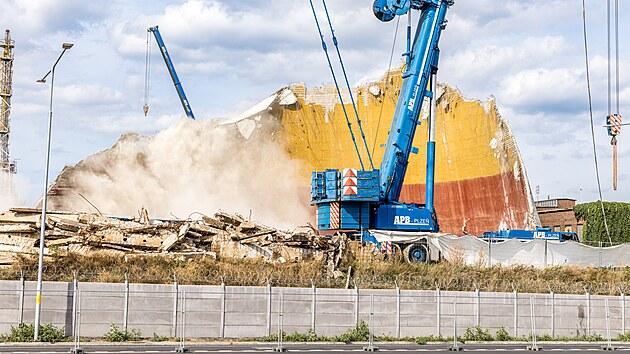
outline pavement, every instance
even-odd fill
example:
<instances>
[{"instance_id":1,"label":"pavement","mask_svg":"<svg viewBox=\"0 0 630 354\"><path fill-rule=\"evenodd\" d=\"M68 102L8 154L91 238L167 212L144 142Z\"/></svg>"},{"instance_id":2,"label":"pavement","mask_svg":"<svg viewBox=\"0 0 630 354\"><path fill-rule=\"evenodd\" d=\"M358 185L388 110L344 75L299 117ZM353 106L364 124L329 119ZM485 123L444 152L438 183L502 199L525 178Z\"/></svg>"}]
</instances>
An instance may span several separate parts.
<instances>
[{"instance_id":1,"label":"pavement","mask_svg":"<svg viewBox=\"0 0 630 354\"><path fill-rule=\"evenodd\" d=\"M118 343L87 342L79 344L84 353L172 353L181 348L181 344L174 342L155 343L151 342L131 343ZM273 353L278 347L277 343L259 343L225 342L218 343L200 342L184 343L184 348L191 353ZM357 353L366 352L367 343L342 344L338 343L284 343L282 348L291 353ZM29 354L33 353L48 354L69 353L75 347L73 343L64 342L52 344L44 343L0 343L0 353ZM373 343L380 353L404 353L408 352L433 353L448 353L452 343L446 343L419 345L408 343L401 343ZM459 345L460 351L491 353L520 352L529 352L528 347L532 343L505 343L468 343ZM543 342L538 344L539 350L547 352L605 352L606 343L573 343ZM617 351L630 352L630 343L612 343Z\"/></svg>"}]
</instances>

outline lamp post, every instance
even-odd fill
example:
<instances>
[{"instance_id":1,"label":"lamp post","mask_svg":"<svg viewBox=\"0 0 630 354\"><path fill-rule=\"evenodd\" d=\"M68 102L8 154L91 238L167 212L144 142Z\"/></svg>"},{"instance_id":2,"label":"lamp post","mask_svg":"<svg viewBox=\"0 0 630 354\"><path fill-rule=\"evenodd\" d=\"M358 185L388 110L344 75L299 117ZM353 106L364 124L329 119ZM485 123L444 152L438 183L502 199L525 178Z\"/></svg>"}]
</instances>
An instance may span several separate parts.
<instances>
[{"instance_id":1,"label":"lamp post","mask_svg":"<svg viewBox=\"0 0 630 354\"><path fill-rule=\"evenodd\" d=\"M56 66L66 51L72 47L73 43L63 43L62 48L63 50L51 68L42 79L37 80L38 83L45 83L48 75L51 75L50 86L50 97L48 121L47 136L47 142L45 164L45 174L43 196L42 205L39 252L38 277L36 295L35 317L34 332L34 339L37 340L39 336L40 319L41 309L43 261L44 245L46 221L47 193L48 189L49 169L49 164L51 140L51 136L53 112L53 86Z\"/></svg>"}]
</instances>

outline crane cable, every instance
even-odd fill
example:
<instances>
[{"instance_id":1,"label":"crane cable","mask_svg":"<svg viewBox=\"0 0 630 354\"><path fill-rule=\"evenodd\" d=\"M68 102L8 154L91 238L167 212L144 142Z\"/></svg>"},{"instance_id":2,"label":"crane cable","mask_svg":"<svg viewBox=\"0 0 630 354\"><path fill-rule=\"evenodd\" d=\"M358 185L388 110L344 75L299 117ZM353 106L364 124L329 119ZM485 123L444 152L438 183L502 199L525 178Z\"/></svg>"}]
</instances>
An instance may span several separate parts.
<instances>
[{"instance_id":1,"label":"crane cable","mask_svg":"<svg viewBox=\"0 0 630 354\"><path fill-rule=\"evenodd\" d=\"M400 16L397 16L397 22L393 42L390 55L389 63L386 75L385 82L385 87L387 87L389 81L392 62L395 49L398 32L400 20ZM378 136L384 104L385 98L385 90L383 90L383 97L381 101L380 109L377 123L376 132L373 142L372 147L372 155L374 155L375 148Z\"/></svg>"},{"instance_id":2,"label":"crane cable","mask_svg":"<svg viewBox=\"0 0 630 354\"><path fill-rule=\"evenodd\" d=\"M351 88L349 84L348 79L345 68L340 52L337 38L335 35L331 20L327 8L325 0L322 1L325 11L330 29L333 41L339 60L340 64L348 91L355 114L357 122L364 145L367 153L369 162L373 171L374 165L372 160L372 156L369 149L364 132L362 126L361 120L359 116L353 95Z\"/></svg>"},{"instance_id":3,"label":"crane cable","mask_svg":"<svg viewBox=\"0 0 630 354\"><path fill-rule=\"evenodd\" d=\"M600 204L604 222L605 229L610 243L612 244L611 238L607 222L607 219L604 207L599 172L595 138L593 114L592 99L590 77L589 62L588 49L586 15L586 9L585 0L582 0L583 28L585 56L586 75L588 98L591 134L592 139L593 153L596 173Z\"/></svg>"},{"instance_id":4,"label":"crane cable","mask_svg":"<svg viewBox=\"0 0 630 354\"><path fill-rule=\"evenodd\" d=\"M619 5L618 0L615 0L614 18L615 38L615 114L619 114L620 110L619 103L619 36L618 30L619 24ZM608 109L608 114L609 120L613 113L612 110L612 85L611 60L611 11L610 0L607 0L607 29L608 69L608 83L607 97ZM618 180L618 159L617 136L612 134L611 143L613 152L612 161L612 174L613 190L617 190ZM607 125L614 124L609 121L608 120Z\"/></svg>"},{"instance_id":5,"label":"crane cable","mask_svg":"<svg viewBox=\"0 0 630 354\"><path fill-rule=\"evenodd\" d=\"M324 39L314 7L312 0L309 0L312 10L321 41L322 47L325 53L328 63L335 85L347 124L359 161L362 170L365 169L357 143L352 129L352 125L349 119L342 96L332 65L327 49L327 46Z\"/></svg>"},{"instance_id":6,"label":"crane cable","mask_svg":"<svg viewBox=\"0 0 630 354\"><path fill-rule=\"evenodd\" d=\"M615 45L616 57L615 61L616 67L616 110L617 114L620 114L619 98L620 96L620 83L619 60L619 1L615 0ZM614 190L617 190L617 172L618 166L617 143L615 138L615 143L613 147L614 151Z\"/></svg>"},{"instance_id":7,"label":"crane cable","mask_svg":"<svg viewBox=\"0 0 630 354\"><path fill-rule=\"evenodd\" d=\"M149 98L150 78L151 52L150 35L150 31L147 31L146 45L145 62L145 70L144 103L143 109L145 117L147 116L149 108L148 104Z\"/></svg>"}]
</instances>

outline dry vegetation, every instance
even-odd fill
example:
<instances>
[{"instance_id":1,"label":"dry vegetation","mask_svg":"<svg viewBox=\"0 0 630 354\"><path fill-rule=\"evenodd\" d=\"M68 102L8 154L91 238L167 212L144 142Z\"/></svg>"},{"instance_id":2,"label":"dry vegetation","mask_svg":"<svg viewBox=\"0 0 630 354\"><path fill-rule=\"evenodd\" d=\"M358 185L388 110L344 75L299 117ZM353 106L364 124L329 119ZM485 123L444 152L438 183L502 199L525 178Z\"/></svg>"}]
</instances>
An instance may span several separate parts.
<instances>
[{"instance_id":1,"label":"dry vegetation","mask_svg":"<svg viewBox=\"0 0 630 354\"><path fill-rule=\"evenodd\" d=\"M78 255L72 255L65 257L56 257L45 264L44 279L53 281L71 281L76 271L79 281L102 282L123 282L126 273L130 282L143 283L170 283L176 277L179 284L219 284L223 281L228 285L265 285L269 282L275 286L310 287L313 282L320 287L345 287L348 281L348 270L350 270L349 285L364 288L394 288L397 284L404 289L434 289L451 290L512 291L516 288L520 292L530 292L583 293L588 289L593 294L615 294L630 289L630 268L615 269L599 268L555 267L540 269L529 267L498 267L486 268L443 262L435 264L408 264L398 260L381 260L361 261L348 259L342 262L339 269L343 271L343 276L336 278L327 277L324 263L312 261L306 262L272 263L252 260L216 260L209 258L175 259L158 256L148 257L117 257L106 255L89 257ZM22 273L27 280L35 280L37 273L37 257L23 256L12 267L0 269L0 279L19 279Z\"/></svg>"}]
</instances>

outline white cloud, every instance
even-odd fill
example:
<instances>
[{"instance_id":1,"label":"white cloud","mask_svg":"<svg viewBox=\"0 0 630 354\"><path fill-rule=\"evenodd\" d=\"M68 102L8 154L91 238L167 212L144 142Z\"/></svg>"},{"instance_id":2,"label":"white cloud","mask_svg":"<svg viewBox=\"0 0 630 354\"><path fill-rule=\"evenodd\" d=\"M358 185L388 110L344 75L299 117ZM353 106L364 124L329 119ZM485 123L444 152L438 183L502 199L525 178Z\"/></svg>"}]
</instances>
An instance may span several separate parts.
<instances>
[{"instance_id":1,"label":"white cloud","mask_svg":"<svg viewBox=\"0 0 630 354\"><path fill-rule=\"evenodd\" d=\"M117 90L111 88L98 85L82 84L84 85L70 85L56 88L55 93L59 101L65 104L79 106L87 106L108 105L120 103L124 98L124 94Z\"/></svg>"},{"instance_id":2,"label":"white cloud","mask_svg":"<svg viewBox=\"0 0 630 354\"><path fill-rule=\"evenodd\" d=\"M569 69L550 69L543 68L539 69L534 69L524 70L512 75L508 75L502 79L501 97L515 107L523 111L529 112L544 111L551 113L556 112L574 112L584 110L578 105L584 96L582 88L585 80L581 72Z\"/></svg>"}]
</instances>

